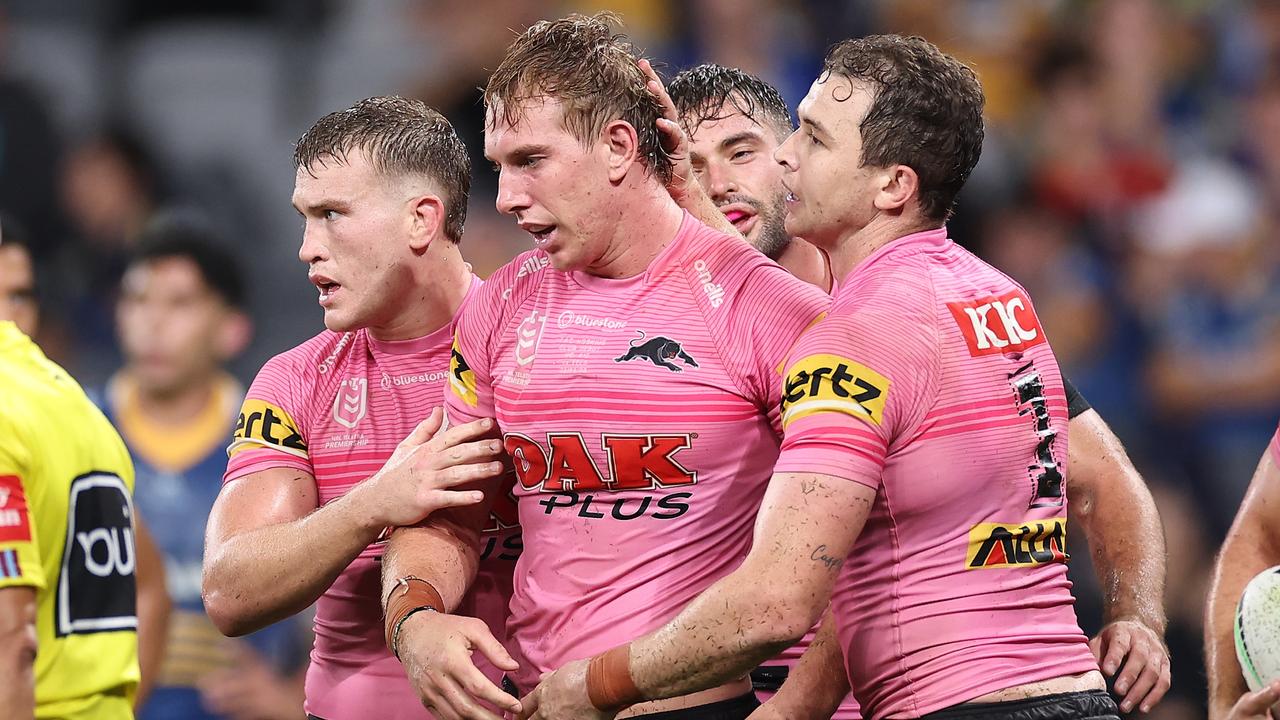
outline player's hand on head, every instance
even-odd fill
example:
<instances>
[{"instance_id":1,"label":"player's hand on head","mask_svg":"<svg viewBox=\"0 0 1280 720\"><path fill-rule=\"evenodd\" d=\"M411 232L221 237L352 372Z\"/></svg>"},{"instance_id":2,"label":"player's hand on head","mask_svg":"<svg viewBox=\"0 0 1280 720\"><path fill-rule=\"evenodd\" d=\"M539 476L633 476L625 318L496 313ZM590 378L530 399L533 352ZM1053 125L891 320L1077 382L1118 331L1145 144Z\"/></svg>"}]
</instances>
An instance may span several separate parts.
<instances>
[{"instance_id":1,"label":"player's hand on head","mask_svg":"<svg viewBox=\"0 0 1280 720\"><path fill-rule=\"evenodd\" d=\"M593 706L587 693L587 672L590 660L579 660L568 663L552 673L544 673L538 686L521 700L522 710L517 716L517 720L611 720L618 713L600 711Z\"/></svg>"},{"instance_id":2,"label":"player's hand on head","mask_svg":"<svg viewBox=\"0 0 1280 720\"><path fill-rule=\"evenodd\" d=\"M1240 698L1227 716L1225 720L1271 720L1276 717L1277 705L1280 701L1280 679L1271 683L1260 691L1247 693Z\"/></svg>"},{"instance_id":3,"label":"player's hand on head","mask_svg":"<svg viewBox=\"0 0 1280 720\"><path fill-rule=\"evenodd\" d=\"M484 498L480 491L454 489L499 475L503 472L501 441L493 436L496 425L492 419L482 419L453 427L443 428L443 412L438 407L402 441L382 469L362 485L371 505L376 521L385 526L403 526L418 523L437 510L480 503Z\"/></svg>"},{"instance_id":4,"label":"player's hand on head","mask_svg":"<svg viewBox=\"0 0 1280 720\"><path fill-rule=\"evenodd\" d=\"M431 612L418 612L404 622L397 643L398 655L409 679L424 706L431 710L434 716L442 720L501 720L501 716L482 703L486 703L504 713L519 713L521 708L520 702L489 680L474 664L471 656L476 652L483 653L497 668L508 672L516 670L518 666L483 622L475 618Z\"/></svg>"},{"instance_id":5,"label":"player's hand on head","mask_svg":"<svg viewBox=\"0 0 1280 720\"><path fill-rule=\"evenodd\" d=\"M662 114L656 122L660 142L663 150L672 161L672 174L667 186L668 191L677 202L683 204L691 190L699 187L693 175L688 138L681 125L675 105L649 60L641 59L637 64L647 77L647 89L658 101L662 109Z\"/></svg>"},{"instance_id":6,"label":"player's hand on head","mask_svg":"<svg viewBox=\"0 0 1280 720\"><path fill-rule=\"evenodd\" d=\"M1168 649L1159 633L1140 621L1124 618L1108 624L1088 643L1103 672L1113 680L1113 689L1122 711L1127 713L1135 709L1148 713L1163 697L1171 685L1171 667Z\"/></svg>"}]
</instances>

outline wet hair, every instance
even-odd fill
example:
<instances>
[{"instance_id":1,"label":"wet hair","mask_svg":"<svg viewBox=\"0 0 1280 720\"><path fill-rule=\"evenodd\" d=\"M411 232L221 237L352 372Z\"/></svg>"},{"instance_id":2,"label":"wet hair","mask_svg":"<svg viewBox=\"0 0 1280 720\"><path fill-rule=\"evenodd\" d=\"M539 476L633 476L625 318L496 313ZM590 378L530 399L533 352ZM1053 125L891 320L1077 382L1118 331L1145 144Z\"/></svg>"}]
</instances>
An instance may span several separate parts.
<instances>
[{"instance_id":1,"label":"wet hair","mask_svg":"<svg viewBox=\"0 0 1280 720\"><path fill-rule=\"evenodd\" d=\"M669 84L667 88L686 131L691 132L704 122L721 120L737 111L757 124L771 129L780 141L794 130L791 113L778 90L762 79L738 69L712 64L702 64L679 73Z\"/></svg>"},{"instance_id":2,"label":"wet hair","mask_svg":"<svg viewBox=\"0 0 1280 720\"><path fill-rule=\"evenodd\" d=\"M639 154L650 170L664 183L671 179L671 161L662 148L656 125L662 111L659 102L646 90L647 78L637 65L638 54L625 35L613 32L620 20L613 13L601 13L591 16L573 14L559 20L536 22L512 42L503 60L490 77L483 94L491 128L498 118L513 128L519 123L525 102L544 97L563 103L563 128L585 145L593 144L607 123L620 119L630 124L637 133Z\"/></svg>"},{"instance_id":3,"label":"wet hair","mask_svg":"<svg viewBox=\"0 0 1280 720\"><path fill-rule=\"evenodd\" d=\"M441 186L446 215L444 229L445 236L456 243L461 240L466 216L471 177L471 164L466 149L447 119L421 101L395 96L363 99L348 109L328 114L316 122L297 142L294 153L295 167L310 172L332 160L343 163L354 150L364 151L379 174L392 178L413 175L425 176Z\"/></svg>"},{"instance_id":4,"label":"wet hair","mask_svg":"<svg viewBox=\"0 0 1280 720\"><path fill-rule=\"evenodd\" d=\"M919 197L923 215L933 220L944 221L952 214L956 197L979 160L984 136L983 114L984 96L975 71L918 36L878 35L842 41L831 48L826 57L820 81L829 82L835 75L854 83L865 84L872 93L873 101L860 125L862 144L861 166L886 167L897 163L911 167L919 176ZM836 98L843 101L842 92L837 89Z\"/></svg>"}]
</instances>

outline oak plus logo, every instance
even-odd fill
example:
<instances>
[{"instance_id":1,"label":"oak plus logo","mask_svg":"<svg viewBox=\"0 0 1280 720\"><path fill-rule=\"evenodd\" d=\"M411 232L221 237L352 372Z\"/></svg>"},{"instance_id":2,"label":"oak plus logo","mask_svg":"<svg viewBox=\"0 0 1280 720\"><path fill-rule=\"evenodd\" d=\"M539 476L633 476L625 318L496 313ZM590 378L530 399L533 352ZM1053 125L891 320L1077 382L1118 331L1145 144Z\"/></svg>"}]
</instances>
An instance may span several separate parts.
<instances>
[{"instance_id":1,"label":"oak plus logo","mask_svg":"<svg viewBox=\"0 0 1280 720\"><path fill-rule=\"evenodd\" d=\"M345 378L338 388L333 407L333 417L336 422L351 430L367 415L368 378Z\"/></svg>"},{"instance_id":2,"label":"oak plus logo","mask_svg":"<svg viewBox=\"0 0 1280 720\"><path fill-rule=\"evenodd\" d=\"M104 472L95 472L76 478L71 485L68 506L67 530L56 598L55 633L59 636L117 630L136 629L136 556L133 523L133 509L127 488L118 476Z\"/></svg>"},{"instance_id":3,"label":"oak plus logo","mask_svg":"<svg viewBox=\"0 0 1280 720\"><path fill-rule=\"evenodd\" d=\"M1045 342L1044 332L1027 296L1021 290L1013 290L999 296L991 296L969 301L946 303L965 339L971 355L976 357L1007 352L1019 352Z\"/></svg>"}]
</instances>

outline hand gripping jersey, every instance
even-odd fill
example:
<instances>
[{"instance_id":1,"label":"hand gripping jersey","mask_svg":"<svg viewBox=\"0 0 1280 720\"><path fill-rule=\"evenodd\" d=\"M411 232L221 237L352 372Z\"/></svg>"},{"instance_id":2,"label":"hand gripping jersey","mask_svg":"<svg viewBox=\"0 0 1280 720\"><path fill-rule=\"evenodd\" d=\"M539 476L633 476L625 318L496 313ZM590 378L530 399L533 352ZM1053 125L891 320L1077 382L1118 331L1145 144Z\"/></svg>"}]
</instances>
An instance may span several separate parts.
<instances>
[{"instance_id":1,"label":"hand gripping jersey","mask_svg":"<svg viewBox=\"0 0 1280 720\"><path fill-rule=\"evenodd\" d=\"M78 720L111 720L133 718L132 703L138 680L134 526L132 500L133 468L124 445L108 421L73 380L10 322L0 322L0 381L4 402L0 404L0 588L25 586L36 589L38 650L34 666L36 717Z\"/></svg>"},{"instance_id":2,"label":"hand gripping jersey","mask_svg":"<svg viewBox=\"0 0 1280 720\"><path fill-rule=\"evenodd\" d=\"M541 673L633 639L662 626L705 589L738 566L750 547L754 520L777 457L781 362L796 339L826 308L830 300L816 288L794 278L741 241L716 232L686 215L677 235L643 274L619 281L551 270L542 251L525 253L497 272L459 319L447 409L452 423L496 416L517 473L516 493L525 549L517 565L508 629L512 653L521 666L515 678L520 691L533 689Z\"/></svg>"},{"instance_id":3,"label":"hand gripping jersey","mask_svg":"<svg viewBox=\"0 0 1280 720\"><path fill-rule=\"evenodd\" d=\"M1075 618L1065 562L1067 405L1056 361L1024 289L954 243L940 229L899 238L867 258L842 283L830 315L804 337L789 360L783 405L785 436L778 472L820 472L878 489L871 514L837 584L833 605L851 684L868 718L911 718L1011 686L1098 669Z\"/></svg>"},{"instance_id":4,"label":"hand gripping jersey","mask_svg":"<svg viewBox=\"0 0 1280 720\"><path fill-rule=\"evenodd\" d=\"M327 331L266 363L248 391L229 454L226 482L272 467L295 468L315 476L321 505L333 501L380 469L396 447L433 408L439 406L448 374L452 326L446 326L424 338L394 342L377 341L363 330L339 334ZM379 541L360 554L316 603L315 644L306 682L306 711L331 720L359 717L395 719L430 717L419 702L400 664L385 646L382 623L380 561L384 543ZM514 562L520 550L519 532L508 500L497 504L484 537L485 547L477 581L457 612L485 619L495 636L503 641L507 601ZM475 662L495 681L502 675L477 652ZM464 305L470 304L481 283L475 279Z\"/></svg>"}]
</instances>

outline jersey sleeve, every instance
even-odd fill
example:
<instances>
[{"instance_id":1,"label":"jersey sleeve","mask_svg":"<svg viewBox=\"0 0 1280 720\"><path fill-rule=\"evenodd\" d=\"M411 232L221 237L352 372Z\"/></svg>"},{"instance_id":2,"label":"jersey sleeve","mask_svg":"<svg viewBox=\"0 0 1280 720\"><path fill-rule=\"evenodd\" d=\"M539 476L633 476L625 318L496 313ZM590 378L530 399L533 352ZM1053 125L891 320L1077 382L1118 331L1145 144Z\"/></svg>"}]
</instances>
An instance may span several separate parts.
<instances>
[{"instance_id":1,"label":"jersey sleeve","mask_svg":"<svg viewBox=\"0 0 1280 720\"><path fill-rule=\"evenodd\" d=\"M267 362L258 374L247 392L240 411L231 443L227 449L228 464L223 483L260 471L278 467L295 469L314 475L306 438L306 428L302 421L305 417L309 394L302 381L305 376L295 368L287 355L279 355Z\"/></svg>"},{"instance_id":2,"label":"jersey sleeve","mask_svg":"<svg viewBox=\"0 0 1280 720\"><path fill-rule=\"evenodd\" d=\"M0 415L0 587L28 586L38 589L46 589L47 583L40 561L39 537L33 515L36 509L31 507L33 494L30 457L18 431L8 417Z\"/></svg>"},{"instance_id":3,"label":"jersey sleeve","mask_svg":"<svg viewBox=\"0 0 1280 720\"><path fill-rule=\"evenodd\" d=\"M446 421L451 425L459 425L487 417L495 417L495 408L490 370L489 342L494 324L499 321L497 306L487 292L464 308L456 323L449 367L448 390L445 394Z\"/></svg>"},{"instance_id":4,"label":"jersey sleeve","mask_svg":"<svg viewBox=\"0 0 1280 720\"><path fill-rule=\"evenodd\" d=\"M861 483L878 490L887 457L922 421L936 391L939 369L937 317L930 311L931 291L926 283L919 288L886 286L854 297L805 334L788 361L781 399L784 439L775 472L819 473ZM915 301L902 302L915 293ZM897 274L894 285L905 279Z\"/></svg>"},{"instance_id":5,"label":"jersey sleeve","mask_svg":"<svg viewBox=\"0 0 1280 720\"><path fill-rule=\"evenodd\" d=\"M781 435L782 374L786 359L804 332L824 316L830 305L830 297L808 283L797 279L781 268L771 264L760 264L747 274L739 291L735 295L721 326L721 346L727 355L726 363L742 391L767 415L776 432Z\"/></svg>"}]
</instances>

